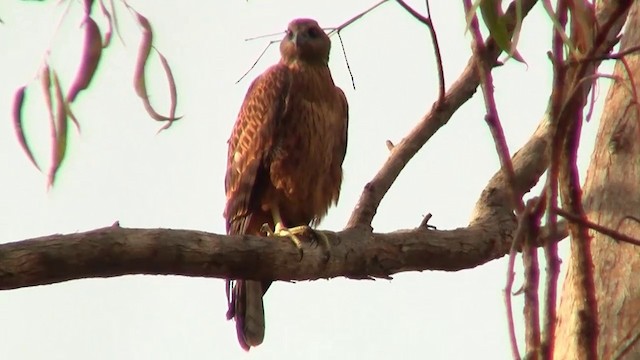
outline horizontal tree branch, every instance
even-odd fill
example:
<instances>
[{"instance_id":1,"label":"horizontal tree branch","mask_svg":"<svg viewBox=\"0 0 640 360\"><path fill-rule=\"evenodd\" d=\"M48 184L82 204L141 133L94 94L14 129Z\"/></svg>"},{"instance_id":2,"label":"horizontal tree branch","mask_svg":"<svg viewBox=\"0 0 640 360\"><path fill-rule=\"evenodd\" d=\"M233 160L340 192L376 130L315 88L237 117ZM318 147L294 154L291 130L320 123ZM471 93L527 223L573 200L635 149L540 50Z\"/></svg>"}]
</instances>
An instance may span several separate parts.
<instances>
[{"instance_id":1,"label":"horizontal tree branch","mask_svg":"<svg viewBox=\"0 0 640 360\"><path fill-rule=\"evenodd\" d=\"M310 242L303 242L304 255L301 260L295 247L287 238L271 238L255 236L227 236L189 230L155 229L129 229L113 226L85 232L65 235L53 235L0 245L0 290L55 283L82 278L111 277L134 274L178 275L225 278L296 280L312 280L322 278L344 277L357 279L374 278L386 278L395 273L410 271L435 270L453 271L472 268L505 255L511 246L509 234L498 237L499 229L476 226L444 231L423 228L380 234L358 229L349 229L337 233L325 231L331 242L331 255L327 261L323 248Z\"/></svg>"}]
</instances>

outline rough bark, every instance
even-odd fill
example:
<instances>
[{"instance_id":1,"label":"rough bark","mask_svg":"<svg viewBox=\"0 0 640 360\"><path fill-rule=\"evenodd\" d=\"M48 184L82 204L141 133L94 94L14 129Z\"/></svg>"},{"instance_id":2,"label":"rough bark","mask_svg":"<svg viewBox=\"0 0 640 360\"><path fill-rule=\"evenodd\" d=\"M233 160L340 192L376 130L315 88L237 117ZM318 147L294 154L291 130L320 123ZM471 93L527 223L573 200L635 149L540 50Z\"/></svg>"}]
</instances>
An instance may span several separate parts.
<instances>
[{"instance_id":1,"label":"rough bark","mask_svg":"<svg viewBox=\"0 0 640 360\"><path fill-rule=\"evenodd\" d=\"M618 63L614 75L619 78L612 86L608 94L584 188L584 203L589 220L633 237L640 237L640 224L627 216L640 219L640 143L638 139L640 131L636 93L640 90L640 57L636 53L625 57L632 76L632 82L622 63ZM638 275L640 268L640 248L629 244L619 243L607 236L592 232L591 252L593 264L595 292L597 302L598 324L599 333L597 347L598 359L640 359L640 346L637 341L640 336L640 283ZM558 314L554 359L578 359L576 353L579 336L577 327L583 314L579 311L581 301L576 290L579 276L572 253L569 263L567 276L564 283ZM637 1L630 13L622 43L621 50L640 45L640 20Z\"/></svg>"},{"instance_id":2,"label":"rough bark","mask_svg":"<svg viewBox=\"0 0 640 360\"><path fill-rule=\"evenodd\" d=\"M309 280L342 276L352 278L387 277L392 274L405 271L438 270L453 271L474 267L505 255L510 249L510 234L503 229L477 226L446 231L430 230L424 228L380 234L355 229L347 230L338 233L326 232L332 244L331 255L327 260L323 248L309 242L303 244L304 256L300 258L297 250L288 239L251 236L227 236L188 230L154 229L127 229L113 226L87 232L64 235L54 235L4 244L0 244L0 290L39 285L92 277L111 277L132 274L147 274L278 280ZM566 236L566 229L553 238Z\"/></svg>"}]
</instances>

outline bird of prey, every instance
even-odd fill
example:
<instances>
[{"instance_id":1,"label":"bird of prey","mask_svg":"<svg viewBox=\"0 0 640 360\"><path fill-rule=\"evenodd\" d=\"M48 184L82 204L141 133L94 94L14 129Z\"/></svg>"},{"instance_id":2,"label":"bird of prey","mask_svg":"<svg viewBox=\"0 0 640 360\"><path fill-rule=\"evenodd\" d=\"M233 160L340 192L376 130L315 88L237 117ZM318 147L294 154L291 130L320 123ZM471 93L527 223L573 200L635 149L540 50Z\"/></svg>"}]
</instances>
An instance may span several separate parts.
<instances>
[{"instance_id":1,"label":"bird of prey","mask_svg":"<svg viewBox=\"0 0 640 360\"><path fill-rule=\"evenodd\" d=\"M264 234L263 229L269 228L268 234L289 237L300 250L299 236L320 221L327 213L329 207L338 201L342 178L342 165L346 152L348 120L348 105L343 91L334 84L328 65L331 43L329 38L314 19L296 19L289 23L286 34L280 44L281 59L254 80L247 92L228 142L228 160L225 184L227 202L224 213L228 234ZM265 324L262 298L271 281L231 280L227 281L228 319L235 318L239 344L246 350L263 343Z\"/></svg>"}]
</instances>

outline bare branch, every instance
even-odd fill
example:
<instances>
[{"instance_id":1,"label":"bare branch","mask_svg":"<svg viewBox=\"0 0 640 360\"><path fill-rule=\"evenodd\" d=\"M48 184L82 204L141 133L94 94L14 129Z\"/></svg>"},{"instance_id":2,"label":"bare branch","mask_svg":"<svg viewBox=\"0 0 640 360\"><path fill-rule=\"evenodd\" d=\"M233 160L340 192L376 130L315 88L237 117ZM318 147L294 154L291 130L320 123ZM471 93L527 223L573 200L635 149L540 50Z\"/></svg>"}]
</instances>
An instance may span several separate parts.
<instances>
[{"instance_id":1,"label":"bare branch","mask_svg":"<svg viewBox=\"0 0 640 360\"><path fill-rule=\"evenodd\" d=\"M544 253L547 266L545 285L545 312L542 326L543 326L541 350L542 357L545 359L552 359L555 343L555 330L557 315L557 287L560 271L561 260L558 253L558 246L557 241L551 240L547 240L544 246ZM554 223L552 231L560 227L560 223ZM568 226L565 222L565 227L568 233Z\"/></svg>"},{"instance_id":2,"label":"bare branch","mask_svg":"<svg viewBox=\"0 0 640 360\"><path fill-rule=\"evenodd\" d=\"M54 235L0 245L0 289L11 289L92 277L111 277L132 274L165 274L226 278L297 280L310 280L343 276L350 278L386 278L395 273L409 271L436 270L453 271L472 268L505 255L510 249L509 237L497 234L507 234L504 229L480 226L444 231L421 229L398 231L385 234L379 234L357 229L326 233L332 244L331 258L325 262L325 255L321 247L303 243L304 256L300 262L297 249L284 239L253 236L227 236L195 231L164 229L128 229L112 226L87 232L64 235Z\"/></svg>"},{"instance_id":3,"label":"bare branch","mask_svg":"<svg viewBox=\"0 0 640 360\"><path fill-rule=\"evenodd\" d=\"M438 102L443 102L446 89L445 83L444 73L440 49L436 31L431 20L431 16L429 0L426 0L427 17L422 15L408 5L405 1L397 0L396 2L417 20L427 26L432 39L438 72L439 82L439 93Z\"/></svg>"},{"instance_id":4,"label":"bare branch","mask_svg":"<svg viewBox=\"0 0 640 360\"><path fill-rule=\"evenodd\" d=\"M514 271L516 255L516 248L520 247L526 235L526 225L527 223L524 218L525 214L522 213L514 236L514 240L511 246L508 260L507 269L506 284L503 292L503 296L506 310L508 331L512 356L514 360L521 360L517 339L513 315L512 296L512 291L515 275Z\"/></svg>"},{"instance_id":5,"label":"bare branch","mask_svg":"<svg viewBox=\"0 0 640 360\"><path fill-rule=\"evenodd\" d=\"M433 44L436 58L436 62L438 70L439 82L439 92L438 103L444 101L444 97L446 89L446 85L445 81L444 72L441 53L438 39L436 31L432 21L430 21L429 29ZM429 0L425 0L427 15L430 20L432 19Z\"/></svg>"}]
</instances>

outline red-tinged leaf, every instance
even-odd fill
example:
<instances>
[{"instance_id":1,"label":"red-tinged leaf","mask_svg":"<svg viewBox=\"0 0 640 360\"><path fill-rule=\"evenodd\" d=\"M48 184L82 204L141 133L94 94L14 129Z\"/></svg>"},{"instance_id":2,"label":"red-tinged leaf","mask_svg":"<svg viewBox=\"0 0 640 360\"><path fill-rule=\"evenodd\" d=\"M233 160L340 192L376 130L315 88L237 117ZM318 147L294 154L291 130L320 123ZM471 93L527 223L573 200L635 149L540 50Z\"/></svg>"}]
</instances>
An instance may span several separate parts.
<instances>
[{"instance_id":1,"label":"red-tinged leaf","mask_svg":"<svg viewBox=\"0 0 640 360\"><path fill-rule=\"evenodd\" d=\"M80 132L80 126L78 121L71 109L70 107L70 103L67 101L65 101L66 109L67 114L68 116L74 124L79 132Z\"/></svg>"},{"instance_id":2,"label":"red-tinged leaf","mask_svg":"<svg viewBox=\"0 0 640 360\"><path fill-rule=\"evenodd\" d=\"M511 49L510 36L506 27L506 24L501 19L503 14L501 6L501 0L481 0L479 6L484 22L496 43L502 50L508 53Z\"/></svg>"},{"instance_id":3,"label":"red-tinged leaf","mask_svg":"<svg viewBox=\"0 0 640 360\"><path fill-rule=\"evenodd\" d=\"M49 117L50 125L53 130L54 127L54 118L52 101L51 96L51 84L50 69L49 65L45 63L40 73L41 86L45 100L45 104L48 112Z\"/></svg>"},{"instance_id":4,"label":"red-tinged leaf","mask_svg":"<svg viewBox=\"0 0 640 360\"><path fill-rule=\"evenodd\" d=\"M162 115L155 111L148 98L142 98L143 104L145 108L145 109L151 118L157 121L168 121L170 122L179 120L183 117L181 116L173 118L172 118Z\"/></svg>"},{"instance_id":5,"label":"red-tinged leaf","mask_svg":"<svg viewBox=\"0 0 640 360\"><path fill-rule=\"evenodd\" d=\"M105 31L104 38L102 46L104 48L108 47L111 41L112 34L113 30L113 21L111 13L109 12L104 3L104 0L100 0L99 3L100 9L102 13L102 15L106 18L107 22L107 30Z\"/></svg>"},{"instance_id":6,"label":"red-tinged leaf","mask_svg":"<svg viewBox=\"0 0 640 360\"><path fill-rule=\"evenodd\" d=\"M139 24L143 29L143 30L148 32L152 32L151 26L150 23L147 18L138 12L130 8L133 13L134 13Z\"/></svg>"},{"instance_id":7,"label":"red-tinged leaf","mask_svg":"<svg viewBox=\"0 0 640 360\"><path fill-rule=\"evenodd\" d=\"M134 75L134 88L137 94L142 100L146 111L154 120L161 121L173 121L181 119L174 116L168 117L160 114L155 110L151 104L147 93L145 76L146 74L146 66L151 52L153 39L153 32L148 19L136 11L131 9L135 15L136 19L143 30L138 52L138 57L136 63ZM175 93L175 84L170 69L168 75L170 86L174 88L171 92ZM164 59L163 66L168 65ZM176 102L172 101L172 108ZM161 56L161 61L165 58ZM175 107L173 111L175 116Z\"/></svg>"},{"instance_id":8,"label":"red-tinged leaf","mask_svg":"<svg viewBox=\"0 0 640 360\"><path fill-rule=\"evenodd\" d=\"M22 111L25 98L26 94L26 86L21 86L16 92L14 97L13 110L13 122L16 133L17 138L19 143L23 150L26 154L33 165L40 171L41 170L35 159L34 155L29 146L24 131L22 120Z\"/></svg>"},{"instance_id":9,"label":"red-tinged leaf","mask_svg":"<svg viewBox=\"0 0 640 360\"><path fill-rule=\"evenodd\" d=\"M57 74L53 71L53 85L55 90L56 108L56 113L53 144L52 153L52 162L49 174L49 187L54 185L56 175L65 156L67 147L67 132L68 128L67 105L62 92L61 86L58 79Z\"/></svg>"},{"instance_id":10,"label":"red-tinged leaf","mask_svg":"<svg viewBox=\"0 0 640 360\"><path fill-rule=\"evenodd\" d=\"M95 21L90 17L86 17L84 21L85 33L85 37L81 63L75 78L71 86L67 95L68 102L73 102L80 91L86 89L89 85L95 74L101 57L102 49L102 42L99 28Z\"/></svg>"},{"instance_id":11,"label":"red-tinged leaf","mask_svg":"<svg viewBox=\"0 0 640 360\"><path fill-rule=\"evenodd\" d=\"M175 116L177 105L177 90L171 68L165 56L161 52L156 49L156 51L160 59L163 68L167 77L169 87L170 95L170 101L169 122L164 126L160 130L160 131L168 129L172 125L173 121L179 120Z\"/></svg>"},{"instance_id":12,"label":"red-tinged leaf","mask_svg":"<svg viewBox=\"0 0 640 360\"><path fill-rule=\"evenodd\" d=\"M136 63L134 75L134 88L137 94L142 98L147 98L147 94L145 80L145 72L147 61L148 61L152 46L153 34L150 24L146 18L140 14L134 11L136 18L143 29L140 45L139 44L138 57Z\"/></svg>"},{"instance_id":13,"label":"red-tinged leaf","mask_svg":"<svg viewBox=\"0 0 640 360\"><path fill-rule=\"evenodd\" d=\"M511 57L518 61L525 63L523 59L517 50L515 45L512 41L512 33L509 33L504 17L502 9L502 0L480 0L479 7L485 24L489 30L492 37L501 50L507 53Z\"/></svg>"},{"instance_id":14,"label":"red-tinged leaf","mask_svg":"<svg viewBox=\"0 0 640 360\"><path fill-rule=\"evenodd\" d=\"M122 43L123 44L125 44L124 38L122 37L121 32L119 26L119 22L117 13L113 0L110 0L110 6L113 23L113 27L118 37Z\"/></svg>"}]
</instances>

